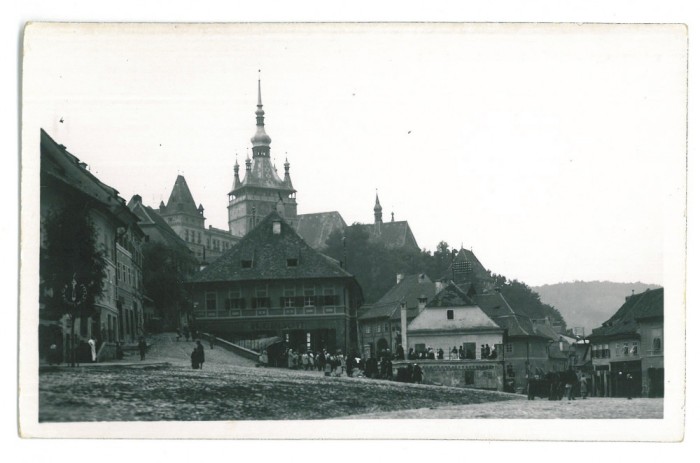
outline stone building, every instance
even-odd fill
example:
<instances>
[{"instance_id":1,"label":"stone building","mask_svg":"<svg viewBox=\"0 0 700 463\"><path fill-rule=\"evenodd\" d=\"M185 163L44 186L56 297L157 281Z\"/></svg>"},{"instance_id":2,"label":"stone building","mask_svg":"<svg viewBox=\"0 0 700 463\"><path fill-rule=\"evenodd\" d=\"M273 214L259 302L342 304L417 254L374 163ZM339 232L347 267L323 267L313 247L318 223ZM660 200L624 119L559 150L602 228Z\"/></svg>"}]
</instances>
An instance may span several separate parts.
<instances>
[{"instance_id":1,"label":"stone building","mask_svg":"<svg viewBox=\"0 0 700 463\"><path fill-rule=\"evenodd\" d=\"M42 247L46 239L43 223L50 213L58 211L71 204L85 204L89 211L89 216L95 228L97 245L105 264L105 275L103 283L103 294L95 302L96 316L76 320L76 343L84 342L91 337L95 338L99 347L119 341L131 340L131 335L139 335L139 326L136 320L142 320L143 297L140 291L142 273L140 248L144 236L138 226L138 218L132 214L117 190L103 183L91 173L87 165L67 151L66 147L55 142L45 131L40 131L40 147L41 163L40 174L41 190L40 194L41 242ZM45 288L41 288L39 305L40 331L40 355L44 356L50 344L55 343L63 352L63 359L67 358L70 334L70 328L67 315L56 321L45 316ZM128 288L130 306L129 319L135 320L131 326L125 326L127 319L119 306L119 295L124 293L123 281L130 281ZM126 271L127 280L123 280L122 270Z\"/></svg>"},{"instance_id":2,"label":"stone building","mask_svg":"<svg viewBox=\"0 0 700 463\"><path fill-rule=\"evenodd\" d=\"M302 350L340 349L346 352L357 352L356 312L362 301L361 289L353 276L347 272L335 261L311 248L276 211L266 217L235 246L216 261L192 277L189 284L195 309L195 329L215 334L220 337L235 342L252 339L279 336L292 348Z\"/></svg>"},{"instance_id":3,"label":"stone building","mask_svg":"<svg viewBox=\"0 0 700 463\"><path fill-rule=\"evenodd\" d=\"M594 329L588 338L592 347L593 379L593 393L598 396L623 397L631 393L632 396L661 397L664 391L663 382L664 373L663 354L663 319L664 297L663 287L627 297L625 302L615 314L600 327ZM631 380L626 379L629 373Z\"/></svg>"},{"instance_id":4,"label":"stone building","mask_svg":"<svg viewBox=\"0 0 700 463\"><path fill-rule=\"evenodd\" d=\"M207 265L215 260L239 241L240 237L232 236L229 232L210 226L205 228L204 208L201 204L197 207L185 178L178 174L167 204L161 203L157 212L173 230L186 244L201 266Z\"/></svg>"}]
</instances>

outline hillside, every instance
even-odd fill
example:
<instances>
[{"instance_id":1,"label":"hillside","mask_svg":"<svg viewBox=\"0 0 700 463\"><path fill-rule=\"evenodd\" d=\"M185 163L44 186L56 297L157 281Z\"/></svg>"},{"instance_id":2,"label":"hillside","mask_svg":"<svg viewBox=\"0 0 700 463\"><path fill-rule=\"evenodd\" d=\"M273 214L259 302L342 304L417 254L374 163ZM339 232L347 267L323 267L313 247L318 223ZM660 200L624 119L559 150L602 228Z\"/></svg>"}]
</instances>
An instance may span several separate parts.
<instances>
[{"instance_id":1,"label":"hillside","mask_svg":"<svg viewBox=\"0 0 700 463\"><path fill-rule=\"evenodd\" d=\"M590 334L592 329L599 326L613 315L625 301L625 297L630 295L633 291L637 293L650 289L658 288L661 286L639 282L633 283L617 283L606 281L594 281L590 282L576 281L535 287L531 288L539 294L542 302L557 308L566 321L569 328L584 327L586 335Z\"/></svg>"}]
</instances>

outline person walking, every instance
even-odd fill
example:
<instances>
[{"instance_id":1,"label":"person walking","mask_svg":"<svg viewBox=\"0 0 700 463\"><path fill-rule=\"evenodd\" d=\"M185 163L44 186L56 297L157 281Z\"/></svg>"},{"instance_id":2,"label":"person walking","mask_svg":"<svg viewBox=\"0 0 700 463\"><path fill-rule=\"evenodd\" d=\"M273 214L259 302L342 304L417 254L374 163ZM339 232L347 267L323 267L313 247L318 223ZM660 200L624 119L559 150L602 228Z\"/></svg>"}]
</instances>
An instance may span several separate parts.
<instances>
[{"instance_id":1,"label":"person walking","mask_svg":"<svg viewBox=\"0 0 700 463\"><path fill-rule=\"evenodd\" d=\"M197 358L198 364L198 369L202 369L203 368L203 364L205 360L205 355L204 348L200 340L197 340L196 343Z\"/></svg>"},{"instance_id":2,"label":"person walking","mask_svg":"<svg viewBox=\"0 0 700 463\"><path fill-rule=\"evenodd\" d=\"M90 347L91 354L91 358L92 362L95 362L97 357L96 352L96 342L93 336L92 335L88 341L88 343Z\"/></svg>"},{"instance_id":3,"label":"person walking","mask_svg":"<svg viewBox=\"0 0 700 463\"><path fill-rule=\"evenodd\" d=\"M632 400L633 390L633 375L629 372L626 376L626 385L627 395L628 400Z\"/></svg>"},{"instance_id":4,"label":"person walking","mask_svg":"<svg viewBox=\"0 0 700 463\"><path fill-rule=\"evenodd\" d=\"M138 347L140 355L140 360L145 360L146 350L147 344L146 346L145 338L141 337L138 344Z\"/></svg>"},{"instance_id":5,"label":"person walking","mask_svg":"<svg viewBox=\"0 0 700 463\"><path fill-rule=\"evenodd\" d=\"M582 374L579 380L581 398L586 400L588 393L588 387L586 375Z\"/></svg>"}]
</instances>

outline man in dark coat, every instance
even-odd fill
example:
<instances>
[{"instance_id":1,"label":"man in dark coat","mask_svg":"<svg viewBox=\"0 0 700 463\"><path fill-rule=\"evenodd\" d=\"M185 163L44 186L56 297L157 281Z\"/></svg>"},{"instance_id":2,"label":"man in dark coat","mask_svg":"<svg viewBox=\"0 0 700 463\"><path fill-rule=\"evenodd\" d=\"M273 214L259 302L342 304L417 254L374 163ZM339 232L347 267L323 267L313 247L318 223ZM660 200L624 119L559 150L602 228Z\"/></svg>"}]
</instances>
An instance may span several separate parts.
<instances>
[{"instance_id":1,"label":"man in dark coat","mask_svg":"<svg viewBox=\"0 0 700 463\"><path fill-rule=\"evenodd\" d=\"M140 358L142 361L145 360L146 348L147 346L144 338L142 337L141 337L138 344L139 354L140 352Z\"/></svg>"},{"instance_id":2,"label":"man in dark coat","mask_svg":"<svg viewBox=\"0 0 700 463\"><path fill-rule=\"evenodd\" d=\"M205 359L204 348L203 346L199 340L197 340L196 345L197 358L198 366L199 369L202 369Z\"/></svg>"}]
</instances>

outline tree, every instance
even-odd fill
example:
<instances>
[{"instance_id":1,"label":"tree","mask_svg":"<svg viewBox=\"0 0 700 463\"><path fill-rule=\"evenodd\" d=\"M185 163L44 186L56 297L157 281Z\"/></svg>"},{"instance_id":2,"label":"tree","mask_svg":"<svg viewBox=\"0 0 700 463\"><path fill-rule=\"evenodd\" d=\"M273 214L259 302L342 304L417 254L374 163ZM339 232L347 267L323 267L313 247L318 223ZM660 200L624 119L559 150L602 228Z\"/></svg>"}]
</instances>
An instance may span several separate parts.
<instances>
[{"instance_id":1,"label":"tree","mask_svg":"<svg viewBox=\"0 0 700 463\"><path fill-rule=\"evenodd\" d=\"M58 319L65 315L69 316L71 364L75 366L74 327L76 318L85 319L96 316L95 302L102 296L106 267L103 253L97 249L97 241L95 227L89 216L89 207L83 203L77 202L47 214L44 223L44 244L40 252L40 278L44 287L46 314L47 318Z\"/></svg>"},{"instance_id":2,"label":"tree","mask_svg":"<svg viewBox=\"0 0 700 463\"><path fill-rule=\"evenodd\" d=\"M151 298L158 313L170 324L176 324L181 310L189 311L189 299L184 282L197 268L197 262L193 255L185 248L178 248L157 242L147 242L142 246L143 260L143 283L146 295Z\"/></svg>"}]
</instances>

